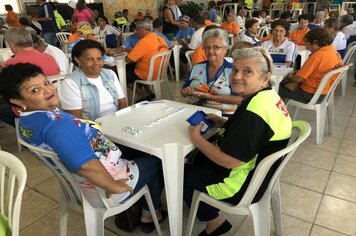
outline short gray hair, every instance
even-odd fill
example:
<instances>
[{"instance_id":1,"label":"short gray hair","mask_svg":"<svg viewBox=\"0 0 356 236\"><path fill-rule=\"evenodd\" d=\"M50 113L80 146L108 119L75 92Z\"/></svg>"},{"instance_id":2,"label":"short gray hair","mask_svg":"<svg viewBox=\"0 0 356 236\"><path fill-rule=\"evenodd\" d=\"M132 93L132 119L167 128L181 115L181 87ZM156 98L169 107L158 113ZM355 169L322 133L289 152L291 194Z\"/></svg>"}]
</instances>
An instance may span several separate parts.
<instances>
[{"instance_id":1,"label":"short gray hair","mask_svg":"<svg viewBox=\"0 0 356 236\"><path fill-rule=\"evenodd\" d=\"M135 22L135 23L138 29L140 27L148 31L153 31L153 25L151 20L146 18L144 18L142 19Z\"/></svg>"},{"instance_id":2,"label":"short gray hair","mask_svg":"<svg viewBox=\"0 0 356 236\"><path fill-rule=\"evenodd\" d=\"M324 18L325 18L325 12L323 11L318 11L317 13L316 11L315 18L321 17L320 16Z\"/></svg>"},{"instance_id":3,"label":"short gray hair","mask_svg":"<svg viewBox=\"0 0 356 236\"><path fill-rule=\"evenodd\" d=\"M347 25L353 24L353 20L354 20L352 15L344 15L340 17L340 22L345 23Z\"/></svg>"},{"instance_id":4,"label":"short gray hair","mask_svg":"<svg viewBox=\"0 0 356 236\"><path fill-rule=\"evenodd\" d=\"M15 45L21 47L31 47L33 44L31 33L24 28L22 27L13 27L6 31L5 36L5 40L8 42L10 42Z\"/></svg>"},{"instance_id":5,"label":"short gray hair","mask_svg":"<svg viewBox=\"0 0 356 236\"><path fill-rule=\"evenodd\" d=\"M212 28L214 29L207 30L202 36L202 44L204 47L205 41L209 38L220 38L222 41L224 46L228 46L229 44L228 37L229 37L228 33L224 30L219 28Z\"/></svg>"},{"instance_id":6,"label":"short gray hair","mask_svg":"<svg viewBox=\"0 0 356 236\"><path fill-rule=\"evenodd\" d=\"M254 48L249 48L237 49L233 51L232 56L234 60L234 61L239 60L250 59L252 58L256 60L258 64L259 70L261 75L268 73L272 73L272 68L273 62L271 57L269 53L265 48L261 47L252 47Z\"/></svg>"}]
</instances>

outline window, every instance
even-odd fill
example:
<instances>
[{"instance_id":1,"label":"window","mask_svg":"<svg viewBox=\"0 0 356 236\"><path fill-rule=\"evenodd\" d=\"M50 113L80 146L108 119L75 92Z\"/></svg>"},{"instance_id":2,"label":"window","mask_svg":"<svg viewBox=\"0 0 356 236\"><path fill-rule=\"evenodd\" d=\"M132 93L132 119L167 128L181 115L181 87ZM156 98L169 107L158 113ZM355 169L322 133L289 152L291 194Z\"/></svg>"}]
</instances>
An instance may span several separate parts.
<instances>
[{"instance_id":1,"label":"window","mask_svg":"<svg viewBox=\"0 0 356 236\"><path fill-rule=\"evenodd\" d=\"M18 14L22 14L24 9L21 0L7 0L5 1L0 1L0 14L7 14L7 11L6 11L4 6L7 4L10 4L13 8L14 12Z\"/></svg>"}]
</instances>

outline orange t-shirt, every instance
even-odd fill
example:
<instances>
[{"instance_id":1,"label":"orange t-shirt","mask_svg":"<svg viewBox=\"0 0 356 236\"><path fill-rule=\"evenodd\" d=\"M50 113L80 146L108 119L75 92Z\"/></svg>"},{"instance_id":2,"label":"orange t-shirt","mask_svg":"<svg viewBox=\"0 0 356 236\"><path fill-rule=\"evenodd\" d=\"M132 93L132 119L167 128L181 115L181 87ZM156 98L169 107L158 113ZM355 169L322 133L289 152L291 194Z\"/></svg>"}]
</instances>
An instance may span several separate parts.
<instances>
[{"instance_id":1,"label":"orange t-shirt","mask_svg":"<svg viewBox=\"0 0 356 236\"><path fill-rule=\"evenodd\" d=\"M205 26L213 25L215 24L211 21L207 19L205 19Z\"/></svg>"},{"instance_id":2,"label":"orange t-shirt","mask_svg":"<svg viewBox=\"0 0 356 236\"><path fill-rule=\"evenodd\" d=\"M310 56L299 71L295 74L303 79L300 86L303 91L313 94L315 93L324 75L334 69L339 67L343 65L343 62L339 54L332 45L322 47L310 55ZM336 77L336 74L323 89L322 94L326 94L328 91L332 82L333 82Z\"/></svg>"},{"instance_id":3,"label":"orange t-shirt","mask_svg":"<svg viewBox=\"0 0 356 236\"><path fill-rule=\"evenodd\" d=\"M270 34L266 36L261 39L260 42L262 43L273 38L273 36L274 35Z\"/></svg>"},{"instance_id":4,"label":"orange t-shirt","mask_svg":"<svg viewBox=\"0 0 356 236\"><path fill-rule=\"evenodd\" d=\"M78 39L79 37L77 33L74 33L68 37L67 42L68 44Z\"/></svg>"},{"instance_id":5,"label":"orange t-shirt","mask_svg":"<svg viewBox=\"0 0 356 236\"><path fill-rule=\"evenodd\" d=\"M194 51L192 55L192 65L195 65L203 61L207 60L207 58L205 54L205 52L201 43Z\"/></svg>"},{"instance_id":6,"label":"orange t-shirt","mask_svg":"<svg viewBox=\"0 0 356 236\"><path fill-rule=\"evenodd\" d=\"M306 30L302 31L298 28L292 32L290 36L289 37L290 40L299 46L304 46L306 45L304 41L303 40L304 37L306 33L310 31L310 28L309 30L308 26Z\"/></svg>"},{"instance_id":7,"label":"orange t-shirt","mask_svg":"<svg viewBox=\"0 0 356 236\"><path fill-rule=\"evenodd\" d=\"M154 33L149 33L141 39L138 42L135 46L130 52L127 57L136 63L135 73L141 80L146 80L148 76L150 64L150 60L152 56L158 53L163 52L168 50L168 46L163 38ZM153 80L155 80L157 76L159 63L160 61L156 59L153 76Z\"/></svg>"},{"instance_id":8,"label":"orange t-shirt","mask_svg":"<svg viewBox=\"0 0 356 236\"><path fill-rule=\"evenodd\" d=\"M233 21L229 23L230 22L225 21L222 25L221 28L225 30L230 34L238 34L239 30L239 27L236 21Z\"/></svg>"},{"instance_id":9,"label":"orange t-shirt","mask_svg":"<svg viewBox=\"0 0 356 236\"><path fill-rule=\"evenodd\" d=\"M17 15L14 11L8 11L7 15L7 19L6 17L8 25L12 27L18 27L22 25L19 22Z\"/></svg>"}]
</instances>

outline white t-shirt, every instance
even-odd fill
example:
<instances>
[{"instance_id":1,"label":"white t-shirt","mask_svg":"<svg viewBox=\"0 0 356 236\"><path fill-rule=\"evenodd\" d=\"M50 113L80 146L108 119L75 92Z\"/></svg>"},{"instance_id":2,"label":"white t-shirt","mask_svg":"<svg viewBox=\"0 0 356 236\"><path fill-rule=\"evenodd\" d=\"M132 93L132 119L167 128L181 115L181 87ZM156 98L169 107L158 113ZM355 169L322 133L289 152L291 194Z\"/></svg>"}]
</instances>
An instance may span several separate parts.
<instances>
[{"instance_id":1,"label":"white t-shirt","mask_svg":"<svg viewBox=\"0 0 356 236\"><path fill-rule=\"evenodd\" d=\"M69 61L63 51L56 47L49 44L44 52L44 53L49 55L53 57L55 60L60 70L60 73L61 75L69 73Z\"/></svg>"},{"instance_id":2,"label":"white t-shirt","mask_svg":"<svg viewBox=\"0 0 356 236\"><path fill-rule=\"evenodd\" d=\"M347 44L347 40L343 32L340 31L333 36L333 40L332 44L335 48L337 51L346 49Z\"/></svg>"},{"instance_id":3,"label":"white t-shirt","mask_svg":"<svg viewBox=\"0 0 356 236\"><path fill-rule=\"evenodd\" d=\"M245 28L245 22L246 18L245 17L241 17L239 14L236 18L236 20L240 28L243 29Z\"/></svg>"},{"instance_id":4,"label":"white t-shirt","mask_svg":"<svg viewBox=\"0 0 356 236\"><path fill-rule=\"evenodd\" d=\"M105 35L109 35L116 34L114 35L118 36L122 33L114 27L108 24L107 23L103 30L100 29L100 26L96 26L94 29L95 34Z\"/></svg>"},{"instance_id":5,"label":"white t-shirt","mask_svg":"<svg viewBox=\"0 0 356 236\"><path fill-rule=\"evenodd\" d=\"M253 37L251 34L251 37L247 31L246 31L242 34L241 38L241 42L242 41L248 42L254 45L259 43L260 41L257 37Z\"/></svg>"},{"instance_id":6,"label":"white t-shirt","mask_svg":"<svg viewBox=\"0 0 356 236\"><path fill-rule=\"evenodd\" d=\"M346 26L341 30L344 34L347 40L348 39L350 38L350 36L356 35L356 22L353 22L355 23Z\"/></svg>"},{"instance_id":7,"label":"white t-shirt","mask_svg":"<svg viewBox=\"0 0 356 236\"><path fill-rule=\"evenodd\" d=\"M197 48L199 44L200 45L202 41L202 35L205 28L206 27L201 27L201 28L194 32L194 34L193 34L190 42L188 46L189 48L193 50Z\"/></svg>"},{"instance_id":8,"label":"white t-shirt","mask_svg":"<svg viewBox=\"0 0 356 236\"><path fill-rule=\"evenodd\" d=\"M273 55L285 55L285 61L289 61L294 62L297 54L297 48L295 43L286 38L285 40L280 46L276 47L273 42L273 39L268 40L264 42L263 42L261 46L265 48L271 55L273 59Z\"/></svg>"},{"instance_id":9,"label":"white t-shirt","mask_svg":"<svg viewBox=\"0 0 356 236\"><path fill-rule=\"evenodd\" d=\"M63 110L77 110L82 109L82 101L81 92L77 85L73 80L69 79L64 79L58 88L58 94L60 101L61 106ZM100 105L100 116L103 116L109 114L118 110L115 104L111 95L105 88L102 81L100 76L97 78L87 78L89 82L97 87L99 95ZM114 77L114 82L116 90L118 95L118 99L124 98L125 96L121 87L118 79L115 73L110 70L111 75ZM87 116L83 118L88 118Z\"/></svg>"}]
</instances>

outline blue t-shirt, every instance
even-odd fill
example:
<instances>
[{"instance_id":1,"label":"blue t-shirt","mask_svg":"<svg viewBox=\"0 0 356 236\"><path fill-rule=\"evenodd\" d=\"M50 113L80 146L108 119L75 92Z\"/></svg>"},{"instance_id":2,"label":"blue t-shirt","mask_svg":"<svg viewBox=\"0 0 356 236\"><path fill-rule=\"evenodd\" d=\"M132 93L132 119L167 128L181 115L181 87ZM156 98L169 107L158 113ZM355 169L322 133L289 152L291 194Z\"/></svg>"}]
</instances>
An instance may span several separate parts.
<instances>
[{"instance_id":1,"label":"blue t-shirt","mask_svg":"<svg viewBox=\"0 0 356 236\"><path fill-rule=\"evenodd\" d=\"M125 48L133 48L137 43L140 39L141 38L139 38L133 34L129 36L124 42L122 46Z\"/></svg>"},{"instance_id":2,"label":"blue t-shirt","mask_svg":"<svg viewBox=\"0 0 356 236\"><path fill-rule=\"evenodd\" d=\"M176 36L177 40L189 38L191 38L195 31L193 27L187 27L189 28L185 29L180 28Z\"/></svg>"},{"instance_id":3,"label":"blue t-shirt","mask_svg":"<svg viewBox=\"0 0 356 236\"><path fill-rule=\"evenodd\" d=\"M73 175L79 184L89 201L95 206L101 206L102 202L93 185L89 181L75 173L79 168L92 159L99 159L108 172L117 180L129 178L127 184L133 188L136 186L139 176L139 171L137 166L134 161L130 161L122 158L120 149L103 135L98 124L88 120L80 120L69 114L59 110L43 111L25 112L20 115L19 132L23 140L34 146L44 149L54 151L64 165ZM128 192L112 195L116 202L121 202L131 194Z\"/></svg>"}]
</instances>

